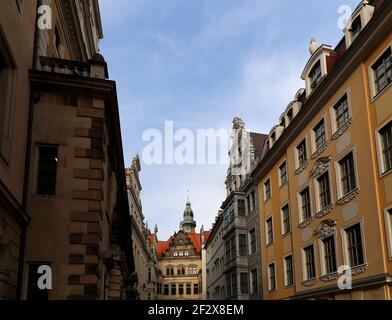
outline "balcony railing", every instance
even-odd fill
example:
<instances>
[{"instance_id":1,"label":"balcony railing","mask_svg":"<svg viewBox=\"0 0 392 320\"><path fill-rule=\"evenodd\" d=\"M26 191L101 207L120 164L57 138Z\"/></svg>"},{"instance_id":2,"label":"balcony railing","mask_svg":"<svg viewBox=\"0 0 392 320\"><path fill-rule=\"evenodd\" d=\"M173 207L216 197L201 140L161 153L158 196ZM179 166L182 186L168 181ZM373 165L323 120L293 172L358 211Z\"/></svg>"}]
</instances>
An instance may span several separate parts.
<instances>
[{"instance_id":1,"label":"balcony railing","mask_svg":"<svg viewBox=\"0 0 392 320\"><path fill-rule=\"evenodd\" d=\"M86 77L90 77L91 73L91 64L87 63L69 60L55 58L45 57L40 57L40 61L41 67L39 68L43 71L55 73L59 73L79 76Z\"/></svg>"}]
</instances>

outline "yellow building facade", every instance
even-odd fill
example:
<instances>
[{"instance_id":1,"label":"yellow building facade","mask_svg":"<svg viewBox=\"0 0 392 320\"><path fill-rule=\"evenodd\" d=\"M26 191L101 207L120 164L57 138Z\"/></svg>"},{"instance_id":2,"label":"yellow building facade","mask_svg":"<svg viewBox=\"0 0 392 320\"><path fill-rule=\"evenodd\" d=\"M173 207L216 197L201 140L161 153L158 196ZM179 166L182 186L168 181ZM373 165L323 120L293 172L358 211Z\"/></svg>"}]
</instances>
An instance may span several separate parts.
<instances>
[{"instance_id":1,"label":"yellow building facade","mask_svg":"<svg viewBox=\"0 0 392 320\"><path fill-rule=\"evenodd\" d=\"M311 56L302 75L307 87L299 91L280 119L280 124L271 131L268 145L269 149L253 175L258 185L264 299L392 299L392 259L392 75L392 35L390 26L392 22L392 1L373 1L368 3L363 1L354 12L345 30L345 36L335 49L326 45L318 46L316 40L312 39L310 50Z\"/></svg>"}]
</instances>

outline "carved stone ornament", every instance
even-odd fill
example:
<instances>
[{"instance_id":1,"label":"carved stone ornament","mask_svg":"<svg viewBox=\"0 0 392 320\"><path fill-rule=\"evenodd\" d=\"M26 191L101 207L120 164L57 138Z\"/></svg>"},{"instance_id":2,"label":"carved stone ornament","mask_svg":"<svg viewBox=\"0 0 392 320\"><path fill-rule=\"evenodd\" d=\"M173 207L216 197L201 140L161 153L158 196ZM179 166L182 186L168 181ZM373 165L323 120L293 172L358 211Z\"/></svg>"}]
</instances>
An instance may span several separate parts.
<instances>
[{"instance_id":1,"label":"carved stone ornament","mask_svg":"<svg viewBox=\"0 0 392 320\"><path fill-rule=\"evenodd\" d=\"M353 275L357 275L365 272L368 270L368 264L365 264L360 266L354 267L352 269L352 273Z\"/></svg>"},{"instance_id":2,"label":"carved stone ornament","mask_svg":"<svg viewBox=\"0 0 392 320\"><path fill-rule=\"evenodd\" d=\"M319 279L311 279L309 280L304 281L303 280L302 285L307 287L312 286L317 284L318 280Z\"/></svg>"},{"instance_id":3,"label":"carved stone ornament","mask_svg":"<svg viewBox=\"0 0 392 320\"><path fill-rule=\"evenodd\" d=\"M338 278L339 276L340 275L336 272L333 273L329 274L328 274L320 277L320 280L324 282L327 282L332 281Z\"/></svg>"},{"instance_id":4,"label":"carved stone ornament","mask_svg":"<svg viewBox=\"0 0 392 320\"><path fill-rule=\"evenodd\" d=\"M309 162L309 160L307 160L295 171L295 175L299 175L300 173L304 171L307 166Z\"/></svg>"},{"instance_id":5,"label":"carved stone ornament","mask_svg":"<svg viewBox=\"0 0 392 320\"><path fill-rule=\"evenodd\" d=\"M303 229L307 227L312 223L313 219L313 217L312 217L308 219L299 224L298 227L299 229Z\"/></svg>"},{"instance_id":6,"label":"carved stone ornament","mask_svg":"<svg viewBox=\"0 0 392 320\"><path fill-rule=\"evenodd\" d=\"M326 150L328 146L328 142L327 142L317 150L315 151L311 157L312 159L316 159Z\"/></svg>"},{"instance_id":7,"label":"carved stone ornament","mask_svg":"<svg viewBox=\"0 0 392 320\"><path fill-rule=\"evenodd\" d=\"M334 204L332 204L330 205L319 212L314 216L317 218L321 218L327 215L333 210L334 206Z\"/></svg>"},{"instance_id":8,"label":"carved stone ornament","mask_svg":"<svg viewBox=\"0 0 392 320\"><path fill-rule=\"evenodd\" d=\"M339 130L332 135L331 139L334 140L338 139L341 135L342 136L351 125L353 121L352 117L351 119L346 122Z\"/></svg>"},{"instance_id":9,"label":"carved stone ornament","mask_svg":"<svg viewBox=\"0 0 392 320\"><path fill-rule=\"evenodd\" d=\"M340 199L337 202L338 205L344 205L348 203L356 197L359 193L360 189L358 188L357 188L351 192Z\"/></svg>"},{"instance_id":10,"label":"carved stone ornament","mask_svg":"<svg viewBox=\"0 0 392 320\"><path fill-rule=\"evenodd\" d=\"M319 177L325 173L328 169L330 165L331 157L329 156L330 157L325 157L321 158L318 160L316 162L311 173L312 176L316 178Z\"/></svg>"},{"instance_id":11,"label":"carved stone ornament","mask_svg":"<svg viewBox=\"0 0 392 320\"><path fill-rule=\"evenodd\" d=\"M336 221L334 220L329 220L331 219L327 220L324 220L319 226L315 232L315 236L316 234L320 239L324 239L334 234L336 230Z\"/></svg>"}]
</instances>

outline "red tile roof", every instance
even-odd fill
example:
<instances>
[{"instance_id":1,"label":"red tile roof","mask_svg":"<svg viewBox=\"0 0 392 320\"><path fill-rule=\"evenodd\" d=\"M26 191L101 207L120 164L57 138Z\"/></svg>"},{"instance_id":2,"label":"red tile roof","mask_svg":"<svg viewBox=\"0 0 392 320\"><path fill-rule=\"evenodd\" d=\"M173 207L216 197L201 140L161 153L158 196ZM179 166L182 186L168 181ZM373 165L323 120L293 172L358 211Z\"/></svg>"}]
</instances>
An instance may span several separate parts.
<instances>
[{"instance_id":1,"label":"red tile roof","mask_svg":"<svg viewBox=\"0 0 392 320\"><path fill-rule=\"evenodd\" d=\"M193 245L199 254L202 248L200 233L196 233L194 230L187 234ZM158 258L161 258L164 253L168 250L169 246L173 240L174 239L173 235L169 240L165 241L158 241L157 243L157 247L156 251L157 251ZM210 234L210 231L204 231L204 235L205 241L207 241Z\"/></svg>"}]
</instances>

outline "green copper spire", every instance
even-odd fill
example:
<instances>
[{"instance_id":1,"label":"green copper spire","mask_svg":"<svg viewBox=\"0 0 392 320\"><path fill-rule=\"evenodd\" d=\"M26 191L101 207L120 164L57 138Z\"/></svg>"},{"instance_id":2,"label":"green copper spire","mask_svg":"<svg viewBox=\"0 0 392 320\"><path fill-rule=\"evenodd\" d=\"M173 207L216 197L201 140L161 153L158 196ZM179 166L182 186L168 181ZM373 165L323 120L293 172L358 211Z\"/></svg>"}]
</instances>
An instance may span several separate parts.
<instances>
[{"instance_id":1,"label":"green copper spire","mask_svg":"<svg viewBox=\"0 0 392 320\"><path fill-rule=\"evenodd\" d=\"M191 207L191 203L189 199L189 195L188 194L188 199L186 205L183 216L183 220L180 225L181 229L185 232L191 232L196 227L196 223L194 220L194 216L193 211Z\"/></svg>"}]
</instances>

